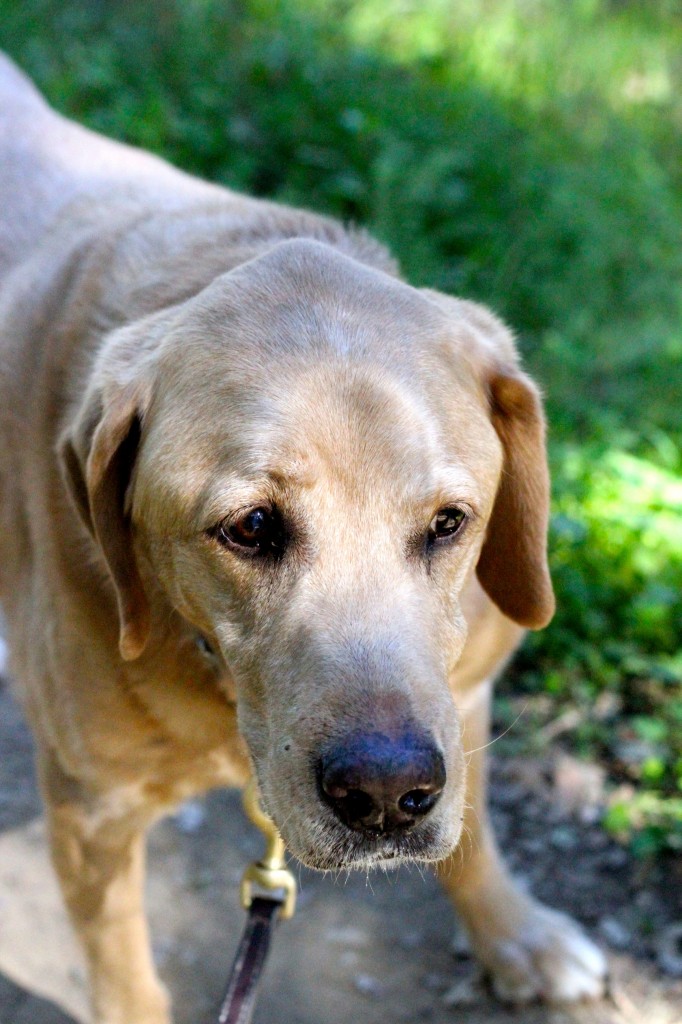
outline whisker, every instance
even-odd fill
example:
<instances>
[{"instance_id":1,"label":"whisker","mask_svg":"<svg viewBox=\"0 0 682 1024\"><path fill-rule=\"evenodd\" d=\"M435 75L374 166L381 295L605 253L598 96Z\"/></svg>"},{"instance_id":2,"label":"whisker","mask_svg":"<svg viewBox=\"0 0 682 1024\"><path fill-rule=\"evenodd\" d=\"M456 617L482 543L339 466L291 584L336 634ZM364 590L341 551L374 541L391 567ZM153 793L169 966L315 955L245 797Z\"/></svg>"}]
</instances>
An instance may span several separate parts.
<instances>
[{"instance_id":1,"label":"whisker","mask_svg":"<svg viewBox=\"0 0 682 1024\"><path fill-rule=\"evenodd\" d=\"M473 755L490 747L508 734L517 724L528 709L528 703L526 703L512 723L499 735L495 737L487 743L480 747L465 752L466 756L470 758ZM467 762L467 768L468 766L470 762Z\"/></svg>"}]
</instances>

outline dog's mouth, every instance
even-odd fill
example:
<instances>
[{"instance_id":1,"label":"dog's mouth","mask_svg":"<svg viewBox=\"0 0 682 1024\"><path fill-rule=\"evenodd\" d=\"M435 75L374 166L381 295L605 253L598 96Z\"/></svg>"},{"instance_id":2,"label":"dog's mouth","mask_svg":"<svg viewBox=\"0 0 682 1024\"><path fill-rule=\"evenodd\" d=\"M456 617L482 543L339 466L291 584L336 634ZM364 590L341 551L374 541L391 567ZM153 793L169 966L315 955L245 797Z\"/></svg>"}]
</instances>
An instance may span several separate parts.
<instances>
[{"instance_id":1,"label":"dog's mouth","mask_svg":"<svg viewBox=\"0 0 682 1024\"><path fill-rule=\"evenodd\" d=\"M326 827L317 833L316 842L307 844L302 849L297 842L291 844L291 851L305 866L322 871L335 871L371 868L375 867L392 868L405 863L422 862L435 862L442 859L451 851L452 843L445 841L437 824L425 822L419 829L406 832L376 833L361 833L339 826Z\"/></svg>"},{"instance_id":2,"label":"dog's mouth","mask_svg":"<svg viewBox=\"0 0 682 1024\"><path fill-rule=\"evenodd\" d=\"M273 815L287 848L304 866L320 871L366 870L374 867L391 868L408 863L435 863L451 853L460 835L445 827L441 817L429 818L410 828L385 831L378 827L360 830L350 828L336 818L323 804L316 816L306 816L303 821L296 821L296 816L289 815L282 818L281 825L278 815Z\"/></svg>"}]
</instances>

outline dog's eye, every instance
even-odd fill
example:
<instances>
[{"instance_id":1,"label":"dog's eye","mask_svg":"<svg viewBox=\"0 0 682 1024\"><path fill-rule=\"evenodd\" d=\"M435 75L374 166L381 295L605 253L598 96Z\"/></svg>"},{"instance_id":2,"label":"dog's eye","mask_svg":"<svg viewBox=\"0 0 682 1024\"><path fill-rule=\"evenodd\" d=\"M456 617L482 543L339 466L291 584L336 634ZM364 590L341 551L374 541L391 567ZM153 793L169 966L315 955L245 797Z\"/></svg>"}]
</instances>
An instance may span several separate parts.
<instances>
[{"instance_id":1,"label":"dog's eye","mask_svg":"<svg viewBox=\"0 0 682 1024\"><path fill-rule=\"evenodd\" d=\"M256 507L245 512L234 518L229 517L222 521L217 528L215 535L218 541L229 548L243 551L250 554L281 554L284 547L284 530L281 518L277 512L263 507Z\"/></svg>"},{"instance_id":2,"label":"dog's eye","mask_svg":"<svg viewBox=\"0 0 682 1024\"><path fill-rule=\"evenodd\" d=\"M429 525L428 536L429 542L432 543L447 539L453 536L459 531L466 519L466 514L463 510L456 507L447 507L440 510L436 514Z\"/></svg>"}]
</instances>

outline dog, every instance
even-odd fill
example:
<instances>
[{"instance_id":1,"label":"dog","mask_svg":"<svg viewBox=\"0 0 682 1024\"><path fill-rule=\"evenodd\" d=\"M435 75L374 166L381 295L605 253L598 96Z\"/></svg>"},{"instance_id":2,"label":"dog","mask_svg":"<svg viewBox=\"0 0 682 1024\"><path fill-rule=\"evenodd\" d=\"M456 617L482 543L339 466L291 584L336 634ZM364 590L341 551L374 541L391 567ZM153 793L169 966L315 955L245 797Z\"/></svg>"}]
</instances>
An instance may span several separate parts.
<instances>
[{"instance_id":1,"label":"dog","mask_svg":"<svg viewBox=\"0 0 682 1024\"><path fill-rule=\"evenodd\" d=\"M528 629L543 628L555 609L546 556L549 487L540 392L520 367L512 335L487 308L402 282L391 256L367 235L314 214L239 195L186 175L153 156L100 137L53 112L21 71L5 58L0 66L0 431L0 589L16 686L34 734L53 860L72 922L85 950L95 1024L168 1024L170 1005L153 967L142 901L145 831L152 821L210 786L242 786L253 771L264 804L292 854L309 867L330 870L417 861L433 863L499 996L514 1002L598 997L604 986L605 958L573 922L518 890L503 865L484 809L491 684Z\"/></svg>"}]
</instances>

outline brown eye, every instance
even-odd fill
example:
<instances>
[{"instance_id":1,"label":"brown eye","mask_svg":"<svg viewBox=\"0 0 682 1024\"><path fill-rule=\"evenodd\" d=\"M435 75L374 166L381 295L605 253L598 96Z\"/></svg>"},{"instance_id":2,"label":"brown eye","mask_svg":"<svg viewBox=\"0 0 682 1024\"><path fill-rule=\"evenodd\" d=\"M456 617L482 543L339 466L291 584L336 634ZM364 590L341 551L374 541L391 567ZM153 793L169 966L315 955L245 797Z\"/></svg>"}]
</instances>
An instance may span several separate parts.
<instances>
[{"instance_id":1,"label":"brown eye","mask_svg":"<svg viewBox=\"0 0 682 1024\"><path fill-rule=\"evenodd\" d=\"M281 518L277 512L263 507L256 507L238 515L234 518L228 517L220 523L215 533L216 539L227 547L251 554L281 554L284 547L284 530Z\"/></svg>"},{"instance_id":2,"label":"brown eye","mask_svg":"<svg viewBox=\"0 0 682 1024\"><path fill-rule=\"evenodd\" d=\"M430 543L436 543L441 540L444 541L453 536L459 531L466 519L466 515L464 511L456 507L447 507L440 510L436 514L429 525L428 538Z\"/></svg>"}]
</instances>

